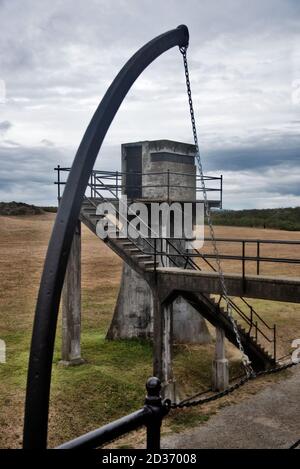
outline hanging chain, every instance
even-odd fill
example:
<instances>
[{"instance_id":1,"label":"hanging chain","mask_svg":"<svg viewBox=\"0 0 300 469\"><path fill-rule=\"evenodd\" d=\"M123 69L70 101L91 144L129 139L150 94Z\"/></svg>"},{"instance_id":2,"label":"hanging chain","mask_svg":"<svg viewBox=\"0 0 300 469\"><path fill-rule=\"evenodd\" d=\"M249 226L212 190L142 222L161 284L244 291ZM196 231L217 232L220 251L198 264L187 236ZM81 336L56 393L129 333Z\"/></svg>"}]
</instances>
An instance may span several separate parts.
<instances>
[{"instance_id":1,"label":"hanging chain","mask_svg":"<svg viewBox=\"0 0 300 469\"><path fill-rule=\"evenodd\" d=\"M248 374L242 378L234 384L233 384L223 391L215 393L206 397L203 397L197 400L193 397L185 399L178 403L172 403L170 407L173 409L179 409L192 407L200 405L206 404L219 399L231 394L235 391L243 386L250 381L257 378L280 372L300 364L296 362L289 362L280 366L276 366L270 369L260 371L255 374Z\"/></svg>"},{"instance_id":2,"label":"hanging chain","mask_svg":"<svg viewBox=\"0 0 300 469\"><path fill-rule=\"evenodd\" d=\"M212 222L210 210L204 178L202 163L201 159L197 132L192 97L187 58L187 47L185 46L179 48L183 58L184 67L190 114L193 134L194 142L196 150L196 154L195 155L197 162L200 175L201 186L203 193L205 211L209 227L211 240L212 240L213 250L217 265L217 269L221 286L222 293L226 303L226 309L231 322L239 349L242 355L242 362L248 376L254 374L254 372L249 359L244 350L240 337L236 322L233 317L232 310L226 287L224 275L221 264L215 236L214 229Z\"/></svg>"}]
</instances>

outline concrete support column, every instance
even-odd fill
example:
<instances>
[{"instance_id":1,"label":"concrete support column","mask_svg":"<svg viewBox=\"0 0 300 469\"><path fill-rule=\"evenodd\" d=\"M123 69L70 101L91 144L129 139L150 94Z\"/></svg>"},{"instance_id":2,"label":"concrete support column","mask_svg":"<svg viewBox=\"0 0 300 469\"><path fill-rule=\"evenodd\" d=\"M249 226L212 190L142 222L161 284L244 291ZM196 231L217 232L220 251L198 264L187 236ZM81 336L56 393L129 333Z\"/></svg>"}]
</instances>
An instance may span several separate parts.
<instances>
[{"instance_id":1,"label":"concrete support column","mask_svg":"<svg viewBox=\"0 0 300 469\"><path fill-rule=\"evenodd\" d=\"M119 293L113 316L106 338L111 340L133 338L137 337L142 338L150 338L152 335L152 293L149 286L142 276L137 273L124 262Z\"/></svg>"},{"instance_id":2,"label":"concrete support column","mask_svg":"<svg viewBox=\"0 0 300 469\"><path fill-rule=\"evenodd\" d=\"M162 384L162 393L164 398L168 398L175 403L176 397L175 382L173 378L172 359L172 346L173 342L172 321L172 304L165 305L161 305L158 298L154 298L154 321L153 344L154 351L153 355L154 359L153 366L153 374L160 379Z\"/></svg>"},{"instance_id":3,"label":"concrete support column","mask_svg":"<svg viewBox=\"0 0 300 469\"><path fill-rule=\"evenodd\" d=\"M81 334L81 224L78 220L75 232L69 257L62 295L62 359L60 363L64 365L77 365L83 363L83 359L81 357L81 346L80 342Z\"/></svg>"},{"instance_id":4,"label":"concrete support column","mask_svg":"<svg viewBox=\"0 0 300 469\"><path fill-rule=\"evenodd\" d=\"M212 389L215 391L222 391L228 388L229 382L229 374L228 361L225 354L225 334L223 330L219 328L216 328L216 337L215 354L215 358L212 365Z\"/></svg>"}]
</instances>

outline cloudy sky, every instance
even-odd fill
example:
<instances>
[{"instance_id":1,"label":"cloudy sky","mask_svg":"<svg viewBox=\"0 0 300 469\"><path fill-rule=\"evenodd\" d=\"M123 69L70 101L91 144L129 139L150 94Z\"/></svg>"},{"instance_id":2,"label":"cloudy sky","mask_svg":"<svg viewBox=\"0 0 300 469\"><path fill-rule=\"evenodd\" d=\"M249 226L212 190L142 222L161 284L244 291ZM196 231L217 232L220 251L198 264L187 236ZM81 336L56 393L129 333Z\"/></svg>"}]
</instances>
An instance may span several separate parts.
<instances>
[{"instance_id":1,"label":"cloudy sky","mask_svg":"<svg viewBox=\"0 0 300 469\"><path fill-rule=\"evenodd\" d=\"M224 208L300 206L300 0L163 0L50 0L0 0L0 200L14 200L40 204L54 204L56 200L53 169L57 164L70 165L83 134L95 109L110 83L126 60L142 45L155 36L182 23L186 24L190 31L189 63L204 169L207 174L224 175ZM109 131L96 163L97 169L118 169L120 165L120 143L133 141L166 138L192 143L181 55L175 47L155 61L136 82L121 107Z\"/></svg>"}]
</instances>

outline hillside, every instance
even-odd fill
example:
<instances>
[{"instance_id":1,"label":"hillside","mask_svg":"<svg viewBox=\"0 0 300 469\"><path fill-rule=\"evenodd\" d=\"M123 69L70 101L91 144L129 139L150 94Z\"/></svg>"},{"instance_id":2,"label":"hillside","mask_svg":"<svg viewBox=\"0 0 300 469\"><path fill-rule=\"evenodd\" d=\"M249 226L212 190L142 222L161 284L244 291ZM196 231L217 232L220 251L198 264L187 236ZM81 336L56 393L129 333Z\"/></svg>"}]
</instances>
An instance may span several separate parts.
<instances>
[{"instance_id":1,"label":"hillside","mask_svg":"<svg viewBox=\"0 0 300 469\"><path fill-rule=\"evenodd\" d=\"M300 207L296 207L294 208L259 209L245 210L229 210L213 211L212 218L215 225L234 226L277 229L292 231L300 231Z\"/></svg>"},{"instance_id":2,"label":"hillside","mask_svg":"<svg viewBox=\"0 0 300 469\"><path fill-rule=\"evenodd\" d=\"M13 202L0 202L0 215L9 216L30 215L39 215L44 213L44 210L40 207L38 207L34 205L30 205L25 203L12 201Z\"/></svg>"}]
</instances>

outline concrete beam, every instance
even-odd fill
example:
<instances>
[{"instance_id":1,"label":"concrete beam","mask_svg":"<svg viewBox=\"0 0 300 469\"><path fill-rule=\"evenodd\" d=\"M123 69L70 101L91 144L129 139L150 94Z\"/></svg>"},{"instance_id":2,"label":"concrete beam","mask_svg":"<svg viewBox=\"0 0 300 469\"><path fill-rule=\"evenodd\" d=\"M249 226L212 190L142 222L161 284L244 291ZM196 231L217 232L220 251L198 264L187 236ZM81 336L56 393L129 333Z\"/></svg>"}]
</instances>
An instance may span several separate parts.
<instances>
[{"instance_id":1,"label":"concrete beam","mask_svg":"<svg viewBox=\"0 0 300 469\"><path fill-rule=\"evenodd\" d=\"M286 278L259 276L246 276L244 281L240 274L225 274L225 278L228 294L231 296L242 296L250 298L257 298L276 301L300 303L300 278ZM209 294L222 294L218 273L212 272L199 271L175 268L157 268L157 283L159 287L161 298L165 298L174 290L180 291L208 293Z\"/></svg>"}]
</instances>

